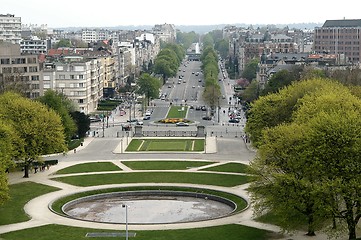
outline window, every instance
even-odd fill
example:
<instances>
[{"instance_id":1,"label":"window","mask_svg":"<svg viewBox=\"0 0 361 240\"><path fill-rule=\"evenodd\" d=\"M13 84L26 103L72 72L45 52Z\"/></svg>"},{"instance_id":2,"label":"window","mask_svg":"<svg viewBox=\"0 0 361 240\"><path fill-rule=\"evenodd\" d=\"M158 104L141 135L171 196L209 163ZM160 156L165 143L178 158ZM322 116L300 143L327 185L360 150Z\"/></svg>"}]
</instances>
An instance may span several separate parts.
<instances>
[{"instance_id":1,"label":"window","mask_svg":"<svg viewBox=\"0 0 361 240\"><path fill-rule=\"evenodd\" d=\"M83 88L84 87L84 83L79 83L79 88Z\"/></svg>"},{"instance_id":2,"label":"window","mask_svg":"<svg viewBox=\"0 0 361 240\"><path fill-rule=\"evenodd\" d=\"M74 75L70 75L70 79L75 79Z\"/></svg>"},{"instance_id":3,"label":"window","mask_svg":"<svg viewBox=\"0 0 361 240\"><path fill-rule=\"evenodd\" d=\"M59 75L59 79L65 79L65 75Z\"/></svg>"},{"instance_id":4,"label":"window","mask_svg":"<svg viewBox=\"0 0 361 240\"><path fill-rule=\"evenodd\" d=\"M39 76L37 75L33 76L31 76L31 80L34 81L39 81Z\"/></svg>"},{"instance_id":5,"label":"window","mask_svg":"<svg viewBox=\"0 0 361 240\"><path fill-rule=\"evenodd\" d=\"M29 72L38 72L38 71L37 67L29 67Z\"/></svg>"},{"instance_id":6,"label":"window","mask_svg":"<svg viewBox=\"0 0 361 240\"><path fill-rule=\"evenodd\" d=\"M6 59L1 59L0 63L3 64L10 64L10 59L8 58L4 58Z\"/></svg>"},{"instance_id":7,"label":"window","mask_svg":"<svg viewBox=\"0 0 361 240\"><path fill-rule=\"evenodd\" d=\"M81 104L85 102L84 101L83 99L79 99L78 102L79 103Z\"/></svg>"},{"instance_id":8,"label":"window","mask_svg":"<svg viewBox=\"0 0 361 240\"><path fill-rule=\"evenodd\" d=\"M12 68L10 67L3 67L2 69L2 73L12 73Z\"/></svg>"},{"instance_id":9,"label":"window","mask_svg":"<svg viewBox=\"0 0 361 240\"><path fill-rule=\"evenodd\" d=\"M84 79L84 75L79 75L79 79Z\"/></svg>"}]
</instances>

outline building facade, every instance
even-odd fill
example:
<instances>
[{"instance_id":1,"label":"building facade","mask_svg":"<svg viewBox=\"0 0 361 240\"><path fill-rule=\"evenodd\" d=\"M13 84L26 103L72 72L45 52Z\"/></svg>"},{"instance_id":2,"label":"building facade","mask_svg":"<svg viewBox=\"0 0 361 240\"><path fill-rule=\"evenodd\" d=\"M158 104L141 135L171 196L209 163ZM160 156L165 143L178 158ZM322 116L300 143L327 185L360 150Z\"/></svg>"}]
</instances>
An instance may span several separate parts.
<instances>
[{"instance_id":1,"label":"building facade","mask_svg":"<svg viewBox=\"0 0 361 240\"><path fill-rule=\"evenodd\" d=\"M47 40L42 40L35 36L31 37L24 39L21 40L20 43L21 52L23 53L30 54L37 54L35 55L42 54L46 54L47 52Z\"/></svg>"},{"instance_id":2,"label":"building facade","mask_svg":"<svg viewBox=\"0 0 361 240\"><path fill-rule=\"evenodd\" d=\"M25 93L29 98L36 98L43 95L42 66L39 62L37 55L27 54L20 54L20 44L0 43L0 82L2 83L2 87L13 89L16 89L20 91Z\"/></svg>"},{"instance_id":3,"label":"building facade","mask_svg":"<svg viewBox=\"0 0 361 240\"><path fill-rule=\"evenodd\" d=\"M93 112L97 109L98 102L103 96L104 72L104 66L101 59L88 59L81 56L63 56L63 61L59 62L45 63L43 76L44 86L44 90L52 89L65 95L77 105L79 106L79 111L83 112L86 114Z\"/></svg>"},{"instance_id":4,"label":"building facade","mask_svg":"<svg viewBox=\"0 0 361 240\"><path fill-rule=\"evenodd\" d=\"M317 53L323 53L340 55L341 54L345 56L348 62L356 64L360 62L361 56L361 19L356 19L348 20L344 19L342 20L328 20L324 23L322 27L316 27L314 34L314 51Z\"/></svg>"},{"instance_id":5,"label":"building facade","mask_svg":"<svg viewBox=\"0 0 361 240\"><path fill-rule=\"evenodd\" d=\"M21 18L19 17L15 17L15 15L9 14L3 15L5 14L0 14L0 41L10 42L11 43L15 44L19 44L21 39Z\"/></svg>"}]
</instances>

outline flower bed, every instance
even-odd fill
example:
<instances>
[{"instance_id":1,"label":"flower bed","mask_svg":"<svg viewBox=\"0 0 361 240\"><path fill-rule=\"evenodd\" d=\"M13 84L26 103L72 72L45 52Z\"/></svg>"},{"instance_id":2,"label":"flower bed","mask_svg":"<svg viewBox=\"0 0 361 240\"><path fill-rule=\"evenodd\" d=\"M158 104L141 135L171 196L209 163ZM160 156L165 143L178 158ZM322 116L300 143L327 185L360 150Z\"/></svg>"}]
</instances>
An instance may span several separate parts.
<instances>
[{"instance_id":1,"label":"flower bed","mask_svg":"<svg viewBox=\"0 0 361 240\"><path fill-rule=\"evenodd\" d=\"M190 120L183 118L166 118L158 121L161 123L170 124L174 124L180 122L185 122L189 123L190 121Z\"/></svg>"}]
</instances>

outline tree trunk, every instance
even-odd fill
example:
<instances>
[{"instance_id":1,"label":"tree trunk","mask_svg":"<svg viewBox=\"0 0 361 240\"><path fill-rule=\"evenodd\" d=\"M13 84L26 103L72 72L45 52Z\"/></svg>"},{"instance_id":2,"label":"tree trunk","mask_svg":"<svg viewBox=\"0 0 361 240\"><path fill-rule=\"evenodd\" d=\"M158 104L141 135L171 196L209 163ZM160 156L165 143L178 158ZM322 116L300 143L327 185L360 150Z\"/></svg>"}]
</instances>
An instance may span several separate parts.
<instances>
[{"instance_id":1,"label":"tree trunk","mask_svg":"<svg viewBox=\"0 0 361 240\"><path fill-rule=\"evenodd\" d=\"M353 240L356 239L356 231L355 224L350 224L349 222L348 226L349 234L349 240Z\"/></svg>"},{"instance_id":2,"label":"tree trunk","mask_svg":"<svg viewBox=\"0 0 361 240\"><path fill-rule=\"evenodd\" d=\"M315 233L314 225L314 221L313 214L309 214L311 215L308 215L308 231L306 235L309 236L313 236L317 235Z\"/></svg>"},{"instance_id":3,"label":"tree trunk","mask_svg":"<svg viewBox=\"0 0 361 240\"><path fill-rule=\"evenodd\" d=\"M29 164L25 164L24 167L24 174L23 178L29 178Z\"/></svg>"},{"instance_id":4,"label":"tree trunk","mask_svg":"<svg viewBox=\"0 0 361 240\"><path fill-rule=\"evenodd\" d=\"M349 233L349 240L357 239L356 238L356 224L355 220L353 216L354 216L354 205L352 200L348 198L345 198L346 210L347 208L346 215L346 220Z\"/></svg>"}]
</instances>

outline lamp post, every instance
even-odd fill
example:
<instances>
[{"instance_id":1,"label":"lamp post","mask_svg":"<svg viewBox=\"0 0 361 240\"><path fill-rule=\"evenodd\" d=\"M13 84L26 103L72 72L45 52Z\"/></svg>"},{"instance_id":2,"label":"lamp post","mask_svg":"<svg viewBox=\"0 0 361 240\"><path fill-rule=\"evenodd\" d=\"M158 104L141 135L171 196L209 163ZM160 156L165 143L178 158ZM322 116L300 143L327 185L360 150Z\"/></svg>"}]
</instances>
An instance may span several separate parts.
<instances>
[{"instance_id":1,"label":"lamp post","mask_svg":"<svg viewBox=\"0 0 361 240\"><path fill-rule=\"evenodd\" d=\"M125 214L126 228L126 240L128 240L128 205L124 204L123 203L122 207L125 208Z\"/></svg>"}]
</instances>

